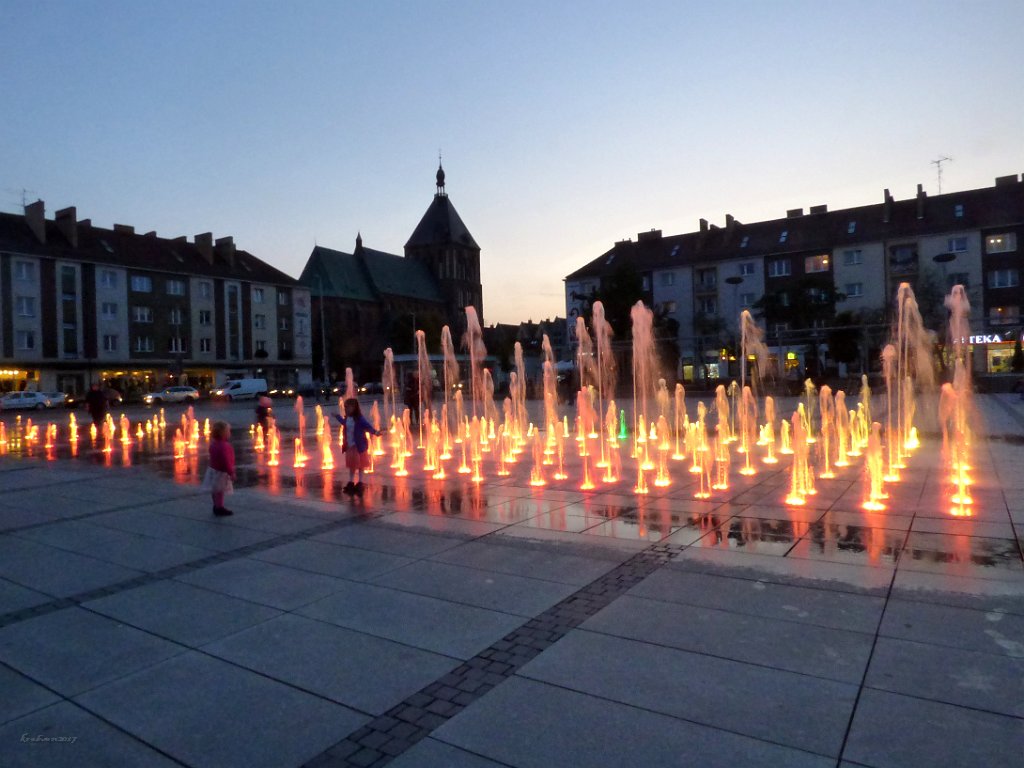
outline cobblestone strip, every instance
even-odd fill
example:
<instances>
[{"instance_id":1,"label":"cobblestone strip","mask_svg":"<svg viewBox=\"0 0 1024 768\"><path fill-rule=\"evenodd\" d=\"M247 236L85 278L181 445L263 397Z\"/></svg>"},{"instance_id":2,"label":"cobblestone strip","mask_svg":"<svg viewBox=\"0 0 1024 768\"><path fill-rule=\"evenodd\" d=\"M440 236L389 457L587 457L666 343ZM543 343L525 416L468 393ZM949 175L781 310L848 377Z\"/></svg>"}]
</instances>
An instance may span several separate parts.
<instances>
[{"instance_id":1,"label":"cobblestone strip","mask_svg":"<svg viewBox=\"0 0 1024 768\"><path fill-rule=\"evenodd\" d=\"M677 555L683 547L654 544L516 629L483 651L349 735L340 742L306 764L303 768L377 768L390 762L510 676L519 668Z\"/></svg>"},{"instance_id":2,"label":"cobblestone strip","mask_svg":"<svg viewBox=\"0 0 1024 768\"><path fill-rule=\"evenodd\" d=\"M374 512L357 515L333 521L297 532L282 535L263 541L225 552L216 553L200 559L181 564L112 584L16 611L0 615L0 628L89 601L171 578L209 566L237 559L282 545L382 517L383 513Z\"/></svg>"}]
</instances>

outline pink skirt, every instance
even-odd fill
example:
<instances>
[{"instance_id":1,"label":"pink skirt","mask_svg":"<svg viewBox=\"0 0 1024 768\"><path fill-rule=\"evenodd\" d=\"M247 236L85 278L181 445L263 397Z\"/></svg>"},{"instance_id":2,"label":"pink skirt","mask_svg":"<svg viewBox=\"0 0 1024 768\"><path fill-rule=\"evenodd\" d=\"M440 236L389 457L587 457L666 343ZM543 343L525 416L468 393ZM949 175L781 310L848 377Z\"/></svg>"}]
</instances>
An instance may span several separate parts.
<instances>
[{"instance_id":1,"label":"pink skirt","mask_svg":"<svg viewBox=\"0 0 1024 768\"><path fill-rule=\"evenodd\" d=\"M346 450L345 455L345 464L347 469L352 470L367 470L371 468L371 464L369 452L359 452L357 448L351 447Z\"/></svg>"}]
</instances>

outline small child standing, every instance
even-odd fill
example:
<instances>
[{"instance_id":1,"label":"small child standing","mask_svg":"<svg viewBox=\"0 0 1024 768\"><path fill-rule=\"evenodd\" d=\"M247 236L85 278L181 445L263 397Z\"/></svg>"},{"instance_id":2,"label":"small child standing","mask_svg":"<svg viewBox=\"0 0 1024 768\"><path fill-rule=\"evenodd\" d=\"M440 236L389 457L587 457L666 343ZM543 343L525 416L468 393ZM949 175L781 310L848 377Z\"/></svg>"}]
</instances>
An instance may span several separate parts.
<instances>
[{"instance_id":1,"label":"small child standing","mask_svg":"<svg viewBox=\"0 0 1024 768\"><path fill-rule=\"evenodd\" d=\"M344 400L345 417L335 414L335 418L342 426L343 435L342 442L342 449L345 456L345 462L350 474L349 482L342 491L348 495L356 495L362 497L365 487L362 481L362 472L370 468L369 443L368 435L382 435L362 414L358 402L354 397Z\"/></svg>"},{"instance_id":2,"label":"small child standing","mask_svg":"<svg viewBox=\"0 0 1024 768\"><path fill-rule=\"evenodd\" d=\"M218 517L233 515L232 511L224 507L224 496L233 492L233 483L236 478L234 449L230 441L231 433L230 425L224 421L218 420L211 425L209 452L209 465L203 480L203 488L211 493L213 504L213 514Z\"/></svg>"}]
</instances>

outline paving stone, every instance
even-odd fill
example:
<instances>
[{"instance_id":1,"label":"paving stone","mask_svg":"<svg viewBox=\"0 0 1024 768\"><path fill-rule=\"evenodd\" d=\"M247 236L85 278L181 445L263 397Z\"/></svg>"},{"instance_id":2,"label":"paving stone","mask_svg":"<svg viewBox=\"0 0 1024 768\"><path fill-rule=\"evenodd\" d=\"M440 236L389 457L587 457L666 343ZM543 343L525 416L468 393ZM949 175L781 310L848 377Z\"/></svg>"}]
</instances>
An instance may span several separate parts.
<instances>
[{"instance_id":1,"label":"paving stone","mask_svg":"<svg viewBox=\"0 0 1024 768\"><path fill-rule=\"evenodd\" d=\"M15 671L0 665L0 688L3 692L0 702L0 724L23 716L31 712L45 707L61 700L60 696Z\"/></svg>"}]
</instances>

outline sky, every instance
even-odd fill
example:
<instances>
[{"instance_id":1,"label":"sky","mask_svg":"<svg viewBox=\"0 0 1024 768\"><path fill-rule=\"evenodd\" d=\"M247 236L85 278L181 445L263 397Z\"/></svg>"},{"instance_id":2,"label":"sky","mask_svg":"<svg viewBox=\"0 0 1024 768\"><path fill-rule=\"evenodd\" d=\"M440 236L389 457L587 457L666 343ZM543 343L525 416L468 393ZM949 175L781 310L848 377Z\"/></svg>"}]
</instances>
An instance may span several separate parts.
<instances>
[{"instance_id":1,"label":"sky","mask_svg":"<svg viewBox=\"0 0 1024 768\"><path fill-rule=\"evenodd\" d=\"M451 201L481 248L484 323L534 321L565 314L563 278L622 240L653 228L673 235L696 230L700 217L722 225L728 212L742 222L781 218L789 208L826 204L832 209L881 202L884 187L903 200L921 183L929 194L937 194L936 159L943 157L943 192L991 186L995 177L1024 171L1023 4L1020 0L901 1L689 0L541 0L267 1L259 0L0 0L0 211L20 212L23 200L44 199L48 216L68 205L100 227L121 223L169 237L211 231L297 278L315 244L351 253L359 232L366 247L399 254L432 199L440 150Z\"/></svg>"}]
</instances>

